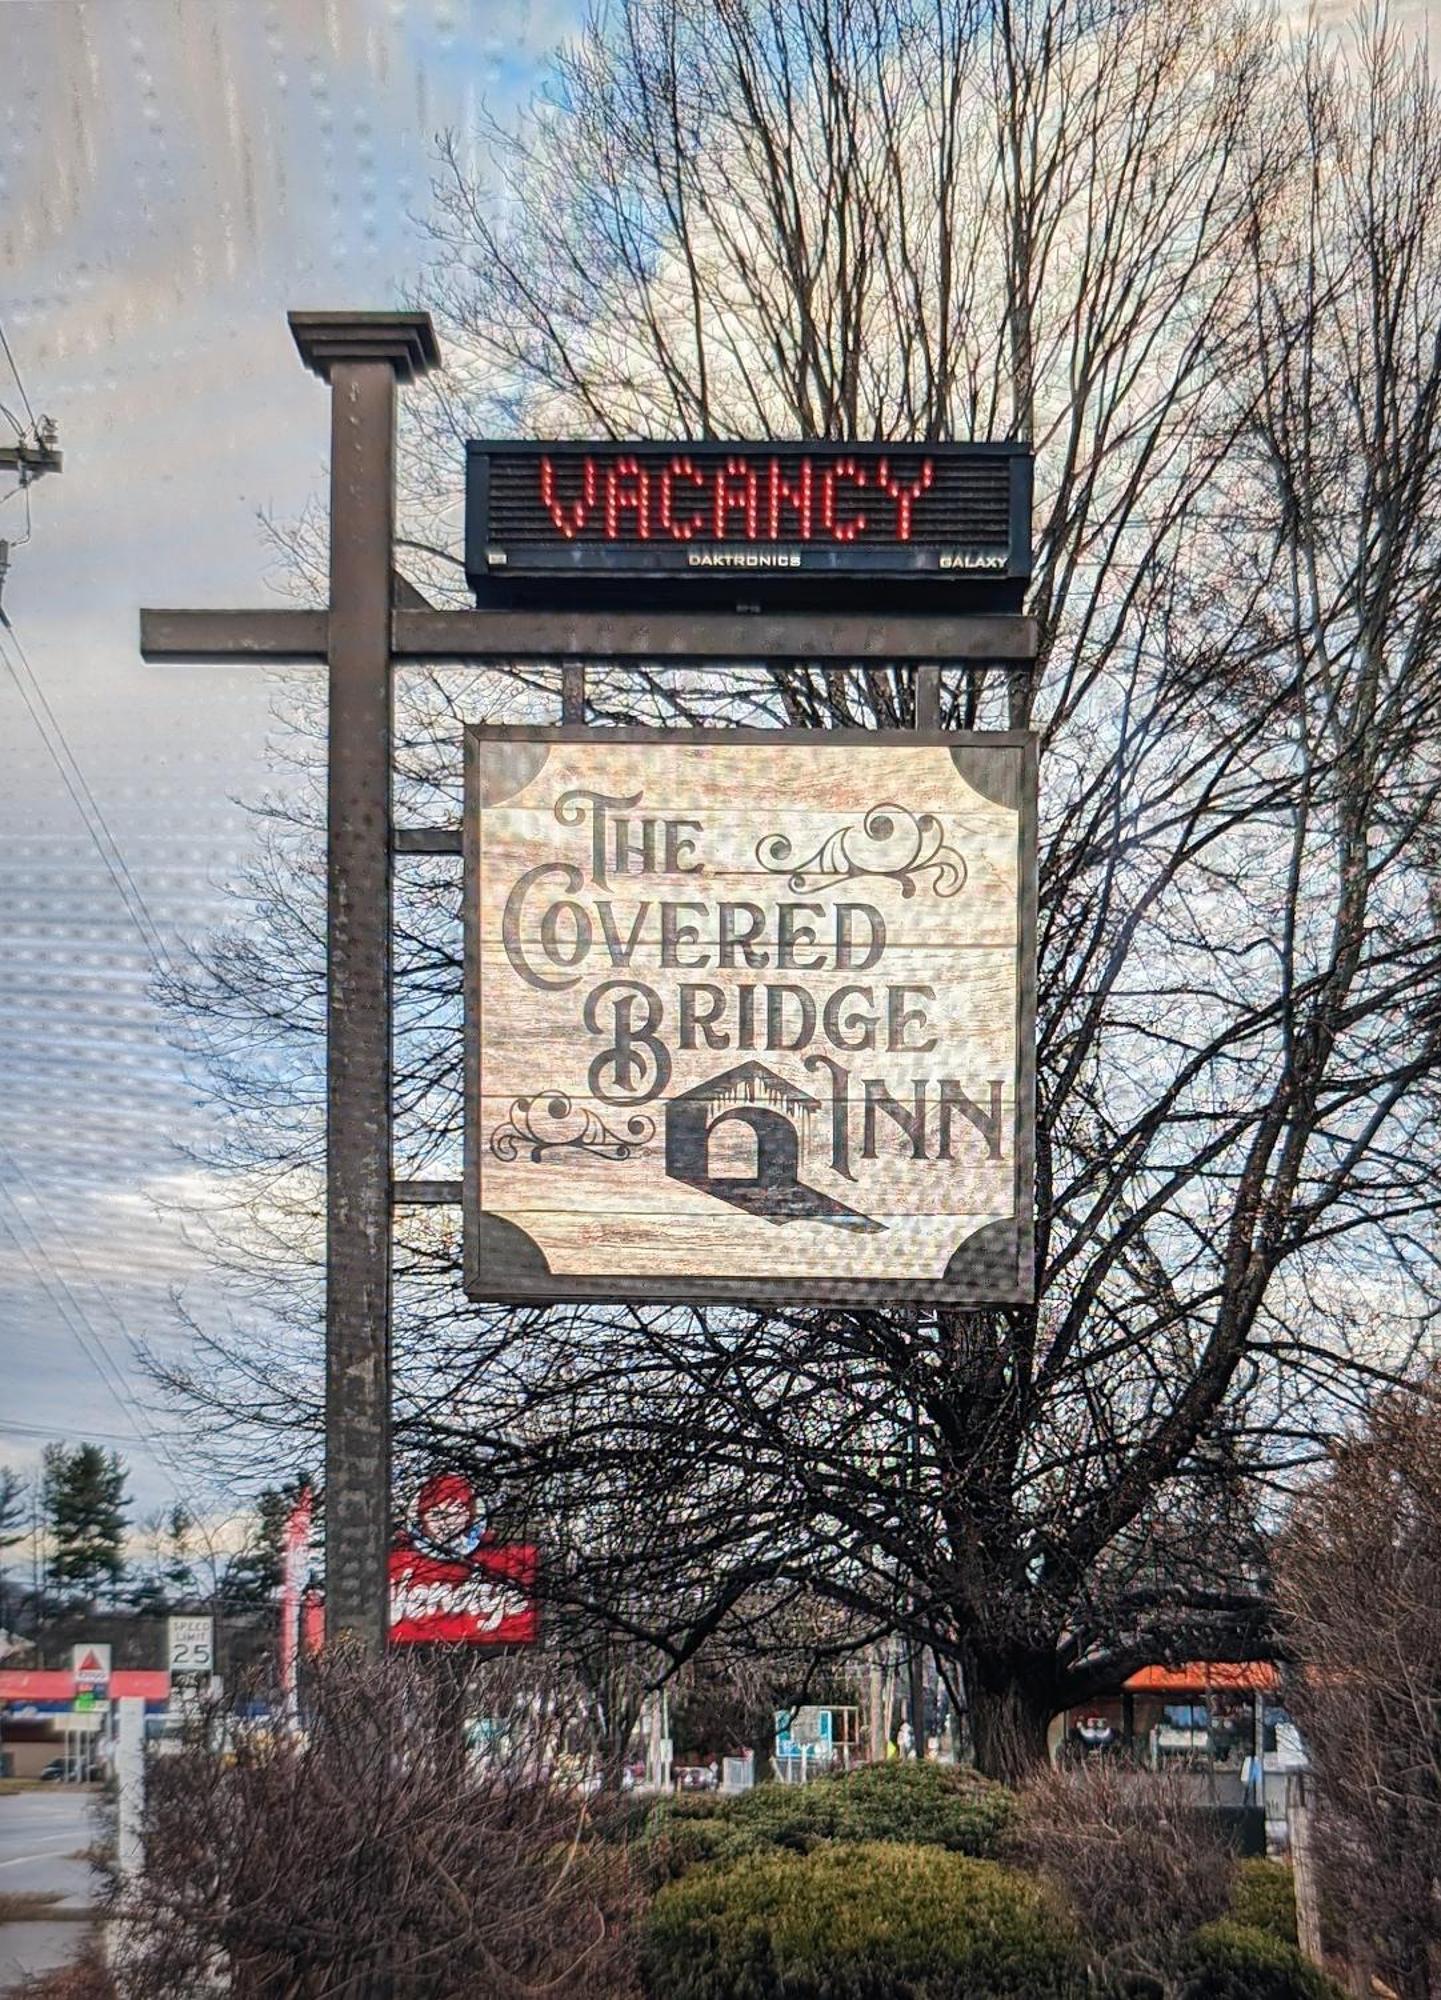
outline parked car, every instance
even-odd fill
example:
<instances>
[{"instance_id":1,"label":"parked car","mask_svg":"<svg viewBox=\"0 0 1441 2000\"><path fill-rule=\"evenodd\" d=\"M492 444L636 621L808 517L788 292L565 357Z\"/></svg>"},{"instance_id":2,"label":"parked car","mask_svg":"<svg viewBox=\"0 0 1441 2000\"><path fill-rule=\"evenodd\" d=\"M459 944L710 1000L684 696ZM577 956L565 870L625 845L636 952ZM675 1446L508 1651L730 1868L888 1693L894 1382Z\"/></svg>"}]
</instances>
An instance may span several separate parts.
<instances>
[{"instance_id":1,"label":"parked car","mask_svg":"<svg viewBox=\"0 0 1441 2000\"><path fill-rule=\"evenodd\" d=\"M81 1757L68 1761L63 1756L53 1759L44 1767L39 1775L39 1782L46 1783L79 1782L84 1783L95 1782L103 1773L103 1762L98 1755L87 1758Z\"/></svg>"}]
</instances>

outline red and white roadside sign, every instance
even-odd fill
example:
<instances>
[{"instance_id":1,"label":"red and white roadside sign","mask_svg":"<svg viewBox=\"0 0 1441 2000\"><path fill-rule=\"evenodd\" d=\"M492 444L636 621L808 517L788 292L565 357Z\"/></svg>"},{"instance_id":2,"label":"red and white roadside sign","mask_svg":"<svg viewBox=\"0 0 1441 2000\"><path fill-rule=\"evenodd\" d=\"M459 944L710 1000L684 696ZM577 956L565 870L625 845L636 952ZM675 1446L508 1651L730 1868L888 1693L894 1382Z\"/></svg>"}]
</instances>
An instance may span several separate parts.
<instances>
[{"instance_id":1,"label":"red and white roadside sign","mask_svg":"<svg viewBox=\"0 0 1441 2000\"><path fill-rule=\"evenodd\" d=\"M535 1593L538 1554L532 1544L493 1542L470 1480L455 1470L435 1473L419 1490L407 1525L389 1555L390 1639L393 1644L444 1643L500 1647L535 1643L539 1624Z\"/></svg>"},{"instance_id":2,"label":"red and white roadside sign","mask_svg":"<svg viewBox=\"0 0 1441 2000\"><path fill-rule=\"evenodd\" d=\"M89 1695L102 1700L108 1696L112 1662L112 1649L109 1644L81 1643L72 1648L72 1669L77 1695Z\"/></svg>"},{"instance_id":3,"label":"red and white roadside sign","mask_svg":"<svg viewBox=\"0 0 1441 2000\"><path fill-rule=\"evenodd\" d=\"M481 1544L461 1560L414 1548L396 1548L390 1555L390 1639L393 1644L443 1643L497 1646L532 1644L538 1638L539 1620L535 1598L536 1550L532 1544Z\"/></svg>"}]
</instances>

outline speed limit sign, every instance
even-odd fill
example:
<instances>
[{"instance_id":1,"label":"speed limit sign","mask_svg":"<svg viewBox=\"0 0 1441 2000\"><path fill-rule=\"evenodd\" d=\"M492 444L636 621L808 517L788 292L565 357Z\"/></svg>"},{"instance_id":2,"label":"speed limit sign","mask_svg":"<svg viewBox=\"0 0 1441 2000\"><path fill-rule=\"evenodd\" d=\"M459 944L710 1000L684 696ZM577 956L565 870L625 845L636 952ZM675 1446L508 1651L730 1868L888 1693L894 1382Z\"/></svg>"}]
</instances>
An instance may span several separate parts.
<instances>
[{"instance_id":1,"label":"speed limit sign","mask_svg":"<svg viewBox=\"0 0 1441 2000\"><path fill-rule=\"evenodd\" d=\"M207 1616L171 1616L168 1621L168 1650L169 1668L172 1674L210 1674L214 1667L213 1619Z\"/></svg>"}]
</instances>

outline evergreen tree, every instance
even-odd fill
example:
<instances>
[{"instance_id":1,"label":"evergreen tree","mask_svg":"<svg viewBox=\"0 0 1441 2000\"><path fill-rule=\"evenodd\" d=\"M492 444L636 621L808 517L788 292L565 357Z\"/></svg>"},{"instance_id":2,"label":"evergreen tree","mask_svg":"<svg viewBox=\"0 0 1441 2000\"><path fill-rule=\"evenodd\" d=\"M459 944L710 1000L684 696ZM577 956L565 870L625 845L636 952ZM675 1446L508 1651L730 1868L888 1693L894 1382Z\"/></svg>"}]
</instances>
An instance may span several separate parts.
<instances>
[{"instance_id":1,"label":"evergreen tree","mask_svg":"<svg viewBox=\"0 0 1441 2000\"><path fill-rule=\"evenodd\" d=\"M27 1528L26 1513L26 1483L21 1475L8 1466L0 1466L0 1550L12 1546L23 1538Z\"/></svg>"},{"instance_id":2,"label":"evergreen tree","mask_svg":"<svg viewBox=\"0 0 1441 2000\"><path fill-rule=\"evenodd\" d=\"M303 1480L282 1487L267 1487L258 1495L253 1523L245 1547L235 1555L227 1567L223 1589L226 1602L237 1607L260 1606L278 1594L282 1579L286 1524Z\"/></svg>"},{"instance_id":3,"label":"evergreen tree","mask_svg":"<svg viewBox=\"0 0 1441 2000\"><path fill-rule=\"evenodd\" d=\"M12 1623L11 1591L4 1563L4 1552L24 1538L27 1527L27 1484L21 1475L8 1466L0 1466L0 1632Z\"/></svg>"},{"instance_id":4,"label":"evergreen tree","mask_svg":"<svg viewBox=\"0 0 1441 2000\"><path fill-rule=\"evenodd\" d=\"M176 1501L172 1506L146 1518L141 1525L147 1541L145 1564L129 1590L128 1601L137 1612L160 1614L179 1608L201 1592L190 1547L196 1521L182 1501Z\"/></svg>"},{"instance_id":5,"label":"evergreen tree","mask_svg":"<svg viewBox=\"0 0 1441 2000\"><path fill-rule=\"evenodd\" d=\"M44 1455L43 1501L50 1546L46 1567L47 1581L57 1592L93 1599L106 1586L114 1594L125 1567L123 1547L126 1472L118 1455L93 1444L80 1444L72 1450L60 1445L48 1446Z\"/></svg>"}]
</instances>

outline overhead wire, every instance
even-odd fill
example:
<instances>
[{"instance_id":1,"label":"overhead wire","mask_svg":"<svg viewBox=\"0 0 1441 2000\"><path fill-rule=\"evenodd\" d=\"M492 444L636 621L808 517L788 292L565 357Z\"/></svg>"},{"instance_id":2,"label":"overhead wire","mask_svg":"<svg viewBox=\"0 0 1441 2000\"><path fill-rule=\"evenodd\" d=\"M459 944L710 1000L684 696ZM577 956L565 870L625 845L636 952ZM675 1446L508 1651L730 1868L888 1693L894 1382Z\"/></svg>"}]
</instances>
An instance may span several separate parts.
<instances>
[{"instance_id":1,"label":"overhead wire","mask_svg":"<svg viewBox=\"0 0 1441 2000\"><path fill-rule=\"evenodd\" d=\"M157 971L170 971L171 962L165 943L114 835L32 667L11 618L0 605L0 636L7 635L20 664L18 668L1 636L0 651L28 711L132 923Z\"/></svg>"},{"instance_id":2,"label":"overhead wire","mask_svg":"<svg viewBox=\"0 0 1441 2000\"><path fill-rule=\"evenodd\" d=\"M0 346L3 350L9 365L32 429L37 428L37 421L7 337L4 330L3 322L0 322Z\"/></svg>"},{"instance_id":3,"label":"overhead wire","mask_svg":"<svg viewBox=\"0 0 1441 2000\"><path fill-rule=\"evenodd\" d=\"M150 1452L169 1478L174 1498L185 1503L193 1514L199 1512L191 1482L165 1440L151 1430L143 1410L68 1278L57 1267L38 1231L29 1223L13 1193L0 1178L0 1196L21 1226L1 1215L8 1234L95 1373L132 1428L127 1441ZM17 1160L7 1155L7 1168L23 1183L52 1230L79 1265L74 1250ZM138 1344L96 1278L87 1275L86 1281L133 1350L138 1352Z\"/></svg>"},{"instance_id":4,"label":"overhead wire","mask_svg":"<svg viewBox=\"0 0 1441 2000\"><path fill-rule=\"evenodd\" d=\"M170 962L164 940L101 807L32 666L12 619L0 604L0 631L9 635L9 648L0 639L0 652L29 713L153 966L168 971ZM152 1432L103 1339L64 1274L56 1266L10 1190L0 1180L0 1195L30 1239L30 1246L11 1220L5 1230L131 1428L123 1441L149 1449L169 1474L175 1496L196 1511L194 1491L167 1443ZM2 322L0 343L32 430L38 432L38 421ZM74 1250L18 1162L11 1158L10 1169L22 1180L53 1231L74 1255ZM134 1352L139 1346L97 1280L91 1275L86 1280ZM0 410L21 438L25 429L8 406L0 402ZM20 482L27 500L27 541L30 533L28 482Z\"/></svg>"},{"instance_id":5,"label":"overhead wire","mask_svg":"<svg viewBox=\"0 0 1441 2000\"><path fill-rule=\"evenodd\" d=\"M0 651L11 676L152 965L161 972L170 968L169 954L143 894L28 657L13 621L0 605ZM7 1233L132 1428L132 1442L149 1450L168 1472L177 1497L196 1511L194 1493L167 1444L152 1434L123 1377L107 1353L102 1338L69 1283L49 1257L37 1233L32 1230L33 1254L12 1222L7 1222ZM137 1345L98 1281L91 1277L87 1281L134 1350ZM22 1179L58 1237L66 1239L16 1160L11 1159L12 1171ZM25 1218L13 1196L0 1182L0 1192L23 1227ZM37 1264L37 1255L51 1274L48 1280Z\"/></svg>"},{"instance_id":6,"label":"overhead wire","mask_svg":"<svg viewBox=\"0 0 1441 2000\"><path fill-rule=\"evenodd\" d=\"M59 1428L4 1418L0 1420L0 1437L31 1437L67 1441L73 1434L73 1428ZM87 1441L117 1445L124 1445L134 1442L128 1433L124 1435L97 1430L86 1426Z\"/></svg>"}]
</instances>

